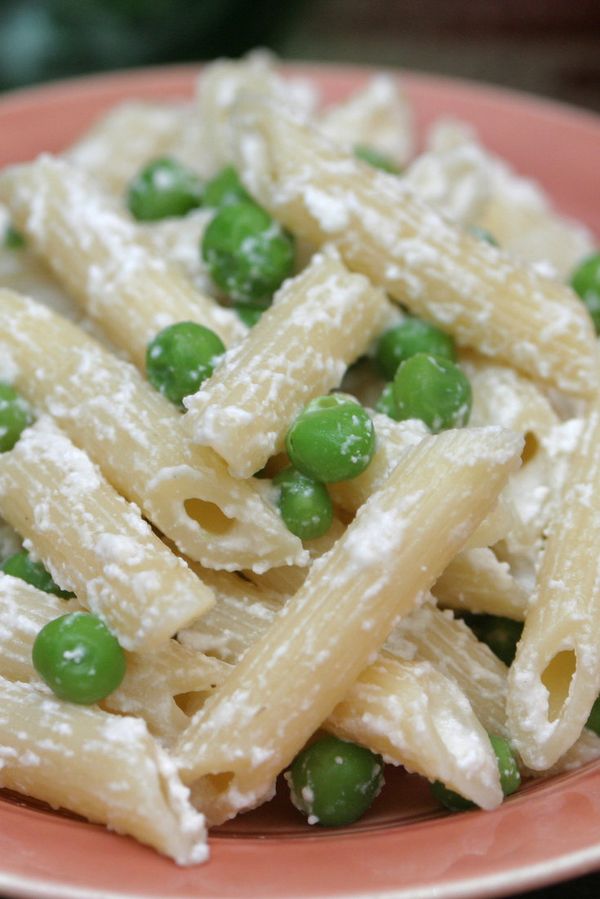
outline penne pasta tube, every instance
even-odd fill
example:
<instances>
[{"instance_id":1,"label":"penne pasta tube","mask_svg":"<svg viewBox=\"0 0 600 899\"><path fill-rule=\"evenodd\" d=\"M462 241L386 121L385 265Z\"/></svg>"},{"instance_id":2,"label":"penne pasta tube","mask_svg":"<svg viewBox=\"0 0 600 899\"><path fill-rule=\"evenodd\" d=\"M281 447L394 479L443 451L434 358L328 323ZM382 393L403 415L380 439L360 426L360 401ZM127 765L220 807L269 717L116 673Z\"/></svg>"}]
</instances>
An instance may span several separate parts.
<instances>
[{"instance_id":1,"label":"penne pasta tube","mask_svg":"<svg viewBox=\"0 0 600 899\"><path fill-rule=\"evenodd\" d=\"M29 684L13 683L0 677L0 786L70 810L120 833L128 834L185 865L204 861L208 856L204 819L189 803L189 792L180 781L174 763L149 734L143 721L129 717L113 716L94 707L85 707L58 700Z\"/></svg>"},{"instance_id":2,"label":"penne pasta tube","mask_svg":"<svg viewBox=\"0 0 600 899\"><path fill-rule=\"evenodd\" d=\"M189 118L190 110L186 105L143 102L123 102L109 111L75 144L65 154L66 159L98 180L104 188L119 197L123 195L128 183L145 164L158 157L173 152Z\"/></svg>"},{"instance_id":3,"label":"penne pasta tube","mask_svg":"<svg viewBox=\"0 0 600 899\"><path fill-rule=\"evenodd\" d=\"M215 371L196 394L186 399L187 414L185 419L195 442L212 448L227 461L231 473L239 478L248 477L263 467L271 456L283 449L287 430L306 403L338 386L348 365L365 351L382 328L386 317L388 301L384 293L372 287L364 277L351 274L342 263L337 252L332 248L314 256L307 268L297 276L286 281L276 295L273 305L265 312L244 341L225 354Z\"/></svg>"},{"instance_id":4,"label":"penne pasta tube","mask_svg":"<svg viewBox=\"0 0 600 899\"><path fill-rule=\"evenodd\" d=\"M507 563L499 561L492 550L484 547L467 550L459 553L438 579L431 590L442 606L474 612L500 616L520 621L525 619L528 607L528 598L527 593L511 574Z\"/></svg>"},{"instance_id":5,"label":"penne pasta tube","mask_svg":"<svg viewBox=\"0 0 600 899\"><path fill-rule=\"evenodd\" d=\"M498 767L487 732L477 718L468 700L453 680L442 674L429 662L403 661L380 655L376 662L363 671L342 702L338 703L324 725L325 729L343 739L357 742L382 755L386 761L403 766L432 780L438 780L484 809L494 808L503 800L498 778ZM465 757L471 761L465 766Z\"/></svg>"},{"instance_id":6,"label":"penne pasta tube","mask_svg":"<svg viewBox=\"0 0 600 899\"><path fill-rule=\"evenodd\" d=\"M505 711L507 667L486 645L480 642L462 620L454 618L450 611L441 611L432 601L428 601L395 624L384 645L385 652L399 661L428 662L460 687L488 732L508 736ZM286 601L281 597L226 573L208 572L209 582L217 597L217 603L202 619L180 632L177 637L183 644L199 652L205 652L232 663L237 663L245 651L264 634Z\"/></svg>"},{"instance_id":7,"label":"penne pasta tube","mask_svg":"<svg viewBox=\"0 0 600 899\"><path fill-rule=\"evenodd\" d=\"M383 653L364 670L322 726L324 730L365 746L382 755L392 764L401 765L432 780L439 779L484 808L496 806L499 797L496 770L487 736L464 695L454 682L436 670L435 666L416 657L409 660L394 658ZM283 606L281 601L230 574L210 572L209 578L218 600L213 610L201 620L181 632L177 638L195 651L204 649L236 664L252 644L266 632ZM464 757L473 753L473 765L464 766ZM219 813L216 806L210 814Z\"/></svg>"},{"instance_id":8,"label":"penne pasta tube","mask_svg":"<svg viewBox=\"0 0 600 899\"><path fill-rule=\"evenodd\" d=\"M328 490L337 507L354 514L375 490L379 489L396 465L400 464L406 450L415 445L429 432L424 423L415 419L397 422L383 414L373 413L372 417L377 437L376 450L368 467L358 476L350 480L329 484ZM467 547L491 545L505 536L513 521L511 508L501 494L496 505L472 535Z\"/></svg>"},{"instance_id":9,"label":"penne pasta tube","mask_svg":"<svg viewBox=\"0 0 600 899\"><path fill-rule=\"evenodd\" d=\"M379 73L371 78L362 88L343 101L327 108L318 119L319 128L333 140L351 149L361 145L375 148L400 166L404 166L413 154L415 138L413 131L411 111L397 78L387 73Z\"/></svg>"},{"instance_id":10,"label":"penne pasta tube","mask_svg":"<svg viewBox=\"0 0 600 899\"><path fill-rule=\"evenodd\" d=\"M188 718L173 699L176 695L191 692L210 693L224 678L230 667L218 660L186 648L173 640L168 640L153 650L141 653L128 652L125 677L119 687L102 701L103 708L110 711L144 718L150 733L169 745L188 724ZM13 681L40 683L32 663L32 649L37 634L51 620L80 609L75 600L67 602L51 594L44 593L22 580L0 573L0 676Z\"/></svg>"},{"instance_id":11,"label":"penne pasta tube","mask_svg":"<svg viewBox=\"0 0 600 899\"><path fill-rule=\"evenodd\" d=\"M33 643L38 632L51 620L80 608L76 600L68 602L54 595L39 590L22 580L0 572L0 676L8 680L28 682L37 679L33 668L31 655Z\"/></svg>"},{"instance_id":12,"label":"penne pasta tube","mask_svg":"<svg viewBox=\"0 0 600 899\"><path fill-rule=\"evenodd\" d=\"M288 531L275 509L260 495L258 482L233 480L224 463L211 449L192 446L184 433L181 414L140 376L132 366L118 359L73 324L11 291L0 291L0 349L11 362L14 385L31 404L49 413L79 446L100 466L107 480L128 499L136 503L147 517L182 550L208 567L266 569L272 565L305 564L306 558L300 540Z\"/></svg>"},{"instance_id":13,"label":"penne pasta tube","mask_svg":"<svg viewBox=\"0 0 600 899\"><path fill-rule=\"evenodd\" d=\"M493 424L530 434L539 439L561 421L546 396L535 383L507 366L492 364L487 360L470 356L462 364L469 378L473 393L473 406L470 418L470 426L485 426Z\"/></svg>"},{"instance_id":14,"label":"penne pasta tube","mask_svg":"<svg viewBox=\"0 0 600 899\"><path fill-rule=\"evenodd\" d=\"M397 177L376 170L343 153L322 136L308 128L280 104L248 96L239 102L232 130L232 155L249 190L290 230L317 244L335 241L349 269L363 273L412 311L452 333L460 344L473 347L485 355L511 363L524 372L576 395L590 396L598 386L594 332L588 314L568 287L546 278L443 218L439 213L424 203Z\"/></svg>"},{"instance_id":15,"label":"penne pasta tube","mask_svg":"<svg viewBox=\"0 0 600 899\"><path fill-rule=\"evenodd\" d=\"M12 218L26 236L29 244L48 265L64 289L74 297L92 320L100 325L111 342L122 349L139 367L144 368L147 343L165 326L182 321L195 321L215 331L227 345L243 337L247 330L233 311L220 307L215 300L198 292L177 266L173 267L145 245L143 234L87 176L75 166L62 159L42 155L33 163L8 169L0 175L0 198L9 206Z\"/></svg>"},{"instance_id":16,"label":"penne pasta tube","mask_svg":"<svg viewBox=\"0 0 600 899\"><path fill-rule=\"evenodd\" d=\"M213 594L189 569L183 561L169 551L154 533L137 508L117 494L90 459L47 419L42 419L26 430L13 449L0 455L0 511L16 531L23 535L61 587L75 592L82 604L103 619L125 649L151 648L166 640L185 624L206 612L214 603Z\"/></svg>"},{"instance_id":17,"label":"penne pasta tube","mask_svg":"<svg viewBox=\"0 0 600 899\"><path fill-rule=\"evenodd\" d=\"M314 564L304 585L261 639L253 645L220 689L210 697L180 739L177 750L182 777L189 783L197 781L194 794L205 805L218 801L221 815L227 806L229 815L262 802L271 790L274 779L339 702L387 636L396 617L408 614L492 505L518 459L520 440L512 433L493 429L453 431L424 439L390 477L386 486L371 497L333 549ZM301 683L301 702L293 687Z\"/></svg>"},{"instance_id":18,"label":"penne pasta tube","mask_svg":"<svg viewBox=\"0 0 600 899\"><path fill-rule=\"evenodd\" d=\"M573 745L581 733L600 688L600 655L597 648L597 632L600 620L600 565L598 551L600 540L600 410L596 402L586 421L574 454L560 504L555 505L532 604L509 676L509 688L507 706L509 724L517 747L527 765L536 770L548 769Z\"/></svg>"}]
</instances>

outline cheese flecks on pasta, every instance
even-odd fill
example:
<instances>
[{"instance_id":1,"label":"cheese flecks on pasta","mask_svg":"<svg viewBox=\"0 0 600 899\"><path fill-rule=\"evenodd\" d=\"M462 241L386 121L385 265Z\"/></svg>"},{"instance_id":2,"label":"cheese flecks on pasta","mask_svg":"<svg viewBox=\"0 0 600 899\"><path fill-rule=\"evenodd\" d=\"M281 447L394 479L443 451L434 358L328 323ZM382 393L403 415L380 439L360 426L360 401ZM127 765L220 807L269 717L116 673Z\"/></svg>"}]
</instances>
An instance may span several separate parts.
<instances>
[{"instance_id":1,"label":"cheese flecks on pasta","mask_svg":"<svg viewBox=\"0 0 600 899\"><path fill-rule=\"evenodd\" d=\"M175 149L190 119L190 104L158 103L130 101L120 104L111 110L99 121L74 145L65 153L65 159L98 180L106 189L118 196L123 194L128 183L146 163Z\"/></svg>"},{"instance_id":2,"label":"cheese flecks on pasta","mask_svg":"<svg viewBox=\"0 0 600 899\"><path fill-rule=\"evenodd\" d=\"M148 342L165 326L181 321L194 321L212 329L228 344L244 336L247 330L233 311L220 307L215 300L198 292L179 269L147 247L144 234L88 176L67 161L49 156L41 156L33 163L6 169L0 176L0 198L9 206L12 217L38 255L44 259L66 291L76 299L88 315L99 324L113 344L122 348L135 363L143 367Z\"/></svg>"},{"instance_id":3,"label":"cheese flecks on pasta","mask_svg":"<svg viewBox=\"0 0 600 899\"><path fill-rule=\"evenodd\" d=\"M108 481L128 499L136 503L144 514L187 555L210 567L235 569L256 567L262 571L274 565L305 564L306 558L300 540L288 531L275 510L262 497L256 482L233 480L224 463L211 449L192 446L184 431L181 414L140 376L132 366L114 356L79 328L40 305L9 291L0 290L0 351L12 360L14 385L32 405L47 412L100 467Z\"/></svg>"},{"instance_id":4,"label":"cheese flecks on pasta","mask_svg":"<svg viewBox=\"0 0 600 899\"><path fill-rule=\"evenodd\" d=\"M189 804L189 791L180 781L173 761L148 733L145 723L139 719L111 715L94 707L85 707L61 701L29 684L12 683L0 677L2 701L0 712L0 786L40 799L55 807L63 807L119 832L131 835L184 865L202 862L208 858L204 817Z\"/></svg>"},{"instance_id":5,"label":"cheese flecks on pasta","mask_svg":"<svg viewBox=\"0 0 600 899\"><path fill-rule=\"evenodd\" d=\"M335 240L349 269L363 272L411 310L453 334L459 343L477 348L481 353L510 362L525 372L556 385L567 392L589 396L598 386L594 332L587 312L569 288L546 278L449 222L424 203L398 177L379 172L343 153L277 104L248 97L240 101L234 122L232 155L249 190L287 227L318 244Z\"/></svg>"},{"instance_id":6,"label":"cheese flecks on pasta","mask_svg":"<svg viewBox=\"0 0 600 899\"><path fill-rule=\"evenodd\" d=\"M497 559L493 551L486 547L478 547L459 553L438 580L431 590L442 606L488 614L524 621L528 607L528 596L524 589L512 575L508 564Z\"/></svg>"},{"instance_id":7,"label":"cheese flecks on pasta","mask_svg":"<svg viewBox=\"0 0 600 899\"><path fill-rule=\"evenodd\" d=\"M420 773L432 780L439 779L483 807L490 807L498 802L497 776L489 755L489 741L464 695L452 679L441 674L432 663L423 661L416 651L414 657L409 659L380 654L375 662L364 670L346 696L321 727L345 739L359 743L385 756L386 761ZM230 662L237 663L252 644L266 632L282 607L282 601L231 575L219 573L208 573L209 581L217 596L217 605L202 620L179 633L178 640L199 651L204 650Z\"/></svg>"},{"instance_id":8,"label":"cheese flecks on pasta","mask_svg":"<svg viewBox=\"0 0 600 899\"><path fill-rule=\"evenodd\" d=\"M43 418L24 432L13 450L0 454L0 511L16 530L24 536L60 586L75 592L83 604L105 621L125 649L148 648L160 644L188 622L207 611L214 602L212 592L156 537L138 509L118 495L83 451L77 448L50 420Z\"/></svg>"},{"instance_id":9,"label":"cheese flecks on pasta","mask_svg":"<svg viewBox=\"0 0 600 899\"><path fill-rule=\"evenodd\" d=\"M263 467L271 455L282 449L288 428L307 402L339 385L347 366L365 351L384 323L388 301L383 292L371 286L366 278L349 273L333 248L317 255L301 274L286 281L278 292L270 309L266 311L245 340L225 354L212 376L196 394L186 399L186 421L196 442L210 446L227 461L232 475L247 478Z\"/></svg>"},{"instance_id":10,"label":"cheese flecks on pasta","mask_svg":"<svg viewBox=\"0 0 600 899\"><path fill-rule=\"evenodd\" d=\"M509 724L517 747L527 765L534 769L545 769L554 764L578 738L600 689L600 655L597 635L600 618L600 564L598 550L600 543L600 409L596 403L586 420L564 485L561 503L554 510L532 604L509 676L508 710Z\"/></svg>"},{"instance_id":11,"label":"cheese flecks on pasta","mask_svg":"<svg viewBox=\"0 0 600 899\"><path fill-rule=\"evenodd\" d=\"M385 486L371 497L333 549L314 564L304 585L267 632L251 649L182 735L177 749L183 778L189 783L201 779L194 789L196 801L206 783L205 802L219 802L219 813L229 815L260 802L271 792L274 779L343 696L386 637L396 616L408 613L492 505L518 459L521 442L516 435L499 429L454 431L424 439L394 471ZM302 682L302 703L298 703L289 685ZM378 564L382 550L389 562L385 567Z\"/></svg>"}]
</instances>

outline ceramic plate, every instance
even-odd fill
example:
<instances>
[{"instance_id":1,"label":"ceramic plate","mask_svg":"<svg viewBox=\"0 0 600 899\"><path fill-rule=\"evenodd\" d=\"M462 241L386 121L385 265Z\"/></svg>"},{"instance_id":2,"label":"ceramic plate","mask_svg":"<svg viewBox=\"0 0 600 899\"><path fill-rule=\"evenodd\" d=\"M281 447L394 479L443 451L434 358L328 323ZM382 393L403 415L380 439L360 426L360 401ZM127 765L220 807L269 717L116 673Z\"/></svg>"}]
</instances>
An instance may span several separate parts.
<instances>
[{"instance_id":1,"label":"ceramic plate","mask_svg":"<svg viewBox=\"0 0 600 899\"><path fill-rule=\"evenodd\" d=\"M218 829L211 837L211 861L202 867L182 869L131 840L12 794L0 794L0 893L18 897L120 897L193 897L203 899L426 899L499 896L575 876L600 866L600 761L567 775L528 785L496 811L445 815L434 807L424 780L393 770L385 790L366 817L352 828L332 831L309 829L281 794L269 805ZM600 156L600 120L591 115L555 104L483 86L407 73L403 78L421 134L431 121L444 114L472 122L485 145L507 159L521 173L538 179L561 211L580 219L600 235L600 205L597 194L597 169ZM41 151L60 151L83 132L97 116L124 98L181 98L190 96L197 69L178 67L89 78L19 92L0 98L0 165L33 157ZM318 81L328 101L338 99L357 87L369 73L364 69L321 66L293 67Z\"/></svg>"}]
</instances>

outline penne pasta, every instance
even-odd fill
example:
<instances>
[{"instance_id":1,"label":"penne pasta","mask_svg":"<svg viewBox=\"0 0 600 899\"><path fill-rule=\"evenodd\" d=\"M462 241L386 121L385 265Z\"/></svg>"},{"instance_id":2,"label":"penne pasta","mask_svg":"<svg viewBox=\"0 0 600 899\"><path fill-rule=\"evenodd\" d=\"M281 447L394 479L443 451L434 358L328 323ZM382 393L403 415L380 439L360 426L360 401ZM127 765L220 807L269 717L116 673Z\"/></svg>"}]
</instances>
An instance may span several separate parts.
<instances>
[{"instance_id":1,"label":"penne pasta","mask_svg":"<svg viewBox=\"0 0 600 899\"><path fill-rule=\"evenodd\" d=\"M124 102L113 108L105 115L74 145L65 153L65 159L94 177L107 190L119 197L123 195L128 183L145 164L156 158L174 152L190 117L189 105L142 102Z\"/></svg>"},{"instance_id":2,"label":"penne pasta","mask_svg":"<svg viewBox=\"0 0 600 899\"><path fill-rule=\"evenodd\" d=\"M183 778L189 783L200 781L193 789L197 800L207 784L206 807L216 801L219 817L258 804L271 791L273 780L340 700L384 640L397 616L407 614L490 508L517 460L521 441L508 431L454 431L423 440L392 474L385 488L373 495L331 551L315 564L302 588L268 631L251 649L182 735L177 748ZM297 702L289 685L302 682L302 703ZM377 564L383 540L389 564L383 569ZM229 723L236 721L235 735Z\"/></svg>"},{"instance_id":3,"label":"penne pasta","mask_svg":"<svg viewBox=\"0 0 600 899\"><path fill-rule=\"evenodd\" d=\"M187 555L209 567L266 569L273 565L304 564L307 559L299 540L287 530L276 511L261 497L259 484L231 479L222 460L210 449L193 447L185 436L180 413L142 379L134 368L112 355L80 329L41 306L11 292L0 289L0 347L12 364L14 384L33 405L47 412L101 468L108 481L128 499L136 503L144 514Z\"/></svg>"},{"instance_id":4,"label":"penne pasta","mask_svg":"<svg viewBox=\"0 0 600 899\"><path fill-rule=\"evenodd\" d=\"M78 449L48 419L41 419L25 431L13 450L0 454L0 512L17 531L22 534L62 588L76 593L82 604L101 617L125 649L149 648L162 643L188 622L206 612L214 602L212 592L195 577L182 560L173 555L155 535L136 507L117 494L82 450Z\"/></svg>"},{"instance_id":5,"label":"penne pasta","mask_svg":"<svg viewBox=\"0 0 600 899\"><path fill-rule=\"evenodd\" d=\"M519 751L528 767L538 770L549 768L574 744L581 732L600 689L600 657L597 651L597 630L600 619L599 593L600 573L597 549L600 537L600 411L596 403L587 419L572 461L560 504L555 508L532 603L510 674L507 707L510 728Z\"/></svg>"},{"instance_id":6,"label":"penne pasta","mask_svg":"<svg viewBox=\"0 0 600 899\"><path fill-rule=\"evenodd\" d=\"M185 401L188 411L185 419L195 442L212 448L225 459L232 474L237 477L248 477L263 467L271 456L283 449L287 430L306 403L338 386L348 365L366 350L383 325L388 303L384 293L371 287L365 278L348 272L335 250L329 249L317 255L300 275L286 281L267 310L242 343L225 354L211 378L192 396ZM307 346L311 348L310 354L304 353Z\"/></svg>"},{"instance_id":7,"label":"penne pasta","mask_svg":"<svg viewBox=\"0 0 600 899\"><path fill-rule=\"evenodd\" d=\"M588 314L568 288L545 278L449 222L425 204L395 176L377 171L344 153L295 118L281 105L248 97L239 103L232 132L232 155L249 190L291 230L316 243L335 240L349 269L362 272L411 310L453 334L460 345L468 345L486 355L509 362L526 373L576 395L589 396L599 386L595 358L595 339Z\"/></svg>"},{"instance_id":8,"label":"penne pasta","mask_svg":"<svg viewBox=\"0 0 600 899\"><path fill-rule=\"evenodd\" d=\"M233 311L220 307L215 300L198 292L177 266L173 266L147 248L143 234L94 183L92 179L67 161L43 155L33 163L8 169L0 175L0 199L8 205L12 218L25 234L32 248L47 263L59 282L115 345L121 348L140 367L144 368L147 343L165 326L181 321L195 321L214 330L227 345L243 337L247 330Z\"/></svg>"},{"instance_id":9,"label":"penne pasta","mask_svg":"<svg viewBox=\"0 0 600 899\"><path fill-rule=\"evenodd\" d=\"M528 597L526 591L511 574L507 563L499 561L491 549L484 547L467 550L458 554L438 579L431 590L442 606L479 613L484 613L524 621L528 607Z\"/></svg>"},{"instance_id":10,"label":"penne pasta","mask_svg":"<svg viewBox=\"0 0 600 899\"><path fill-rule=\"evenodd\" d=\"M112 715L93 707L88 708L58 700L30 684L13 683L1 678L2 713L0 717L0 787L27 794L56 807L63 807L119 832L131 835L184 865L202 862L208 857L204 819L188 802L189 791L181 784L174 763L149 734L143 720Z\"/></svg>"},{"instance_id":11,"label":"penne pasta","mask_svg":"<svg viewBox=\"0 0 600 899\"><path fill-rule=\"evenodd\" d=\"M489 750L489 740L464 695L454 682L436 670L435 666L416 657L411 659L394 658L384 653L362 672L343 700L322 725L322 729L363 745L384 756L387 761L422 774L431 780L440 779L485 808L497 803L497 776ZM206 651L236 664L248 649L267 631L283 607L282 601L229 574L209 572L209 579L219 601L208 615L177 635L183 644L197 651ZM463 762L465 750L479 760L466 770ZM211 815L219 814L218 805L211 809Z\"/></svg>"}]
</instances>

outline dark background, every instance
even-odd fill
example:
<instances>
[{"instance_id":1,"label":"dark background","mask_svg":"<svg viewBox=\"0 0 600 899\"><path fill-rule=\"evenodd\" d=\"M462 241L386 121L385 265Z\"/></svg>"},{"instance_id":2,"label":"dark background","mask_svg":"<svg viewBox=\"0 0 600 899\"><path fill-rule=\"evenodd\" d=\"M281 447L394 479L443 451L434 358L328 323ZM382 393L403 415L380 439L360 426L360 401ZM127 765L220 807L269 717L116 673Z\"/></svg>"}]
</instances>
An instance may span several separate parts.
<instances>
[{"instance_id":1,"label":"dark background","mask_svg":"<svg viewBox=\"0 0 600 899\"><path fill-rule=\"evenodd\" d=\"M336 61L411 68L473 79L533 92L600 112L600 0L280 0L274 3L269 0L0 0L0 90L87 72L171 62L198 61L220 55L236 56L257 45L267 46L286 58ZM592 875L527 895L534 899L600 899L600 875Z\"/></svg>"},{"instance_id":2,"label":"dark background","mask_svg":"<svg viewBox=\"0 0 600 899\"><path fill-rule=\"evenodd\" d=\"M277 0L51 0L0 0L0 89L92 71L169 62L208 59L217 55L238 55L260 43L289 58L344 61L411 68L476 79L525 90L600 111L600 0Z\"/></svg>"}]
</instances>

